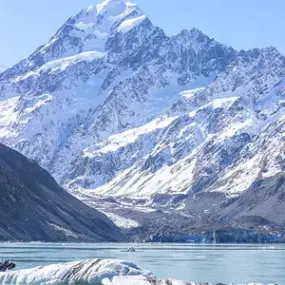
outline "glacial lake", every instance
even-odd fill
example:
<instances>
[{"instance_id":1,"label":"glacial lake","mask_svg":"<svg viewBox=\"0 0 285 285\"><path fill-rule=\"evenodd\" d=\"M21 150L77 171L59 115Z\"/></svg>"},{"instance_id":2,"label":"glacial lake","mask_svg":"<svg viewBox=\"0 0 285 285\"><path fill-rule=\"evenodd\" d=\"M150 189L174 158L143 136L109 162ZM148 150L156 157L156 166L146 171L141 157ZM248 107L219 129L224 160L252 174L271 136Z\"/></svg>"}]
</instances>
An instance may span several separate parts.
<instances>
[{"instance_id":1,"label":"glacial lake","mask_svg":"<svg viewBox=\"0 0 285 285\"><path fill-rule=\"evenodd\" d=\"M201 282L223 282L244 283L253 282L285 284L285 245L203 245L181 244L136 244L137 248L137 252L123 252L131 245L114 243L102 244L56 244L48 243L44 244L38 243L0 243L0 259L6 259L15 261L17 265L17 269L22 269L51 264L77 260L97 258L103 258L125 260L134 262L138 265L153 272L159 278L173 278L186 281Z\"/></svg>"}]
</instances>

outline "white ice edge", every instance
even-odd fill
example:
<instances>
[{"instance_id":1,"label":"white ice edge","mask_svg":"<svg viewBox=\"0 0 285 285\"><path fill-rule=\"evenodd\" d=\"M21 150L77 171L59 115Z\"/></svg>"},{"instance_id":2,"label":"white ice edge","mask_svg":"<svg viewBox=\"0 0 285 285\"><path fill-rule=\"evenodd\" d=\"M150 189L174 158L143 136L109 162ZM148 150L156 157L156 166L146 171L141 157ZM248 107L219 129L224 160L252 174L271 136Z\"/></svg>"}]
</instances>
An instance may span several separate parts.
<instances>
[{"instance_id":1,"label":"white ice edge","mask_svg":"<svg viewBox=\"0 0 285 285\"><path fill-rule=\"evenodd\" d=\"M124 261L94 259L92 260L78 261L60 264L49 265L44 267L38 267L30 269L6 272L0 273L0 284L36 284L38 285L73 284L113 285L192 285L207 285L215 285L210 283L184 283L186 282L171 279L167 280L157 280L152 273L139 267L135 263ZM264 285L260 283L251 283L247 285Z\"/></svg>"}]
</instances>

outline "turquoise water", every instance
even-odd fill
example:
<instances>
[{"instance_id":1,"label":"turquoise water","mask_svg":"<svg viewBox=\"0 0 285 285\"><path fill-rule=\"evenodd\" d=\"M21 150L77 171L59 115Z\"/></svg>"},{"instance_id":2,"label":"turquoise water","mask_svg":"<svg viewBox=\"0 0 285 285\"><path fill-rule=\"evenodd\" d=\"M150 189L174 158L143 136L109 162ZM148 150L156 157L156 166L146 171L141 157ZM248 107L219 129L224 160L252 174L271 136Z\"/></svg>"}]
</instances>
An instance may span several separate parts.
<instances>
[{"instance_id":1,"label":"turquoise water","mask_svg":"<svg viewBox=\"0 0 285 285\"><path fill-rule=\"evenodd\" d=\"M94 258L106 258L132 261L142 267L151 271L159 278L173 278L186 281L203 282L227 282L242 283L255 282L285 284L285 245L195 245L173 244L138 244L137 252L122 252L131 245L125 244L49 244L31 243L27 244L17 243L0 243L0 259L7 259L15 261L18 269L29 268L37 266L70 261Z\"/></svg>"}]
</instances>

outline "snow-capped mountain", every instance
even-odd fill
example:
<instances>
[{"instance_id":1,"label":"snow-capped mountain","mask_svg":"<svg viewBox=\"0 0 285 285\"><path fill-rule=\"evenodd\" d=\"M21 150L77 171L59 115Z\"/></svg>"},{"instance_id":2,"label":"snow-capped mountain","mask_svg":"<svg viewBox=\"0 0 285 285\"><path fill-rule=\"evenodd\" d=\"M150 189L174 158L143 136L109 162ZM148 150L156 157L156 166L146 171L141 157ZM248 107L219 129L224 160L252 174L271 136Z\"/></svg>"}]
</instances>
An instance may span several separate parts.
<instances>
[{"instance_id":1,"label":"snow-capped mountain","mask_svg":"<svg viewBox=\"0 0 285 285\"><path fill-rule=\"evenodd\" d=\"M159 28L155 26L136 4L120 0L106 0L100 4L89 7L67 21L48 42L27 58L0 75L0 140L38 162L52 173L62 186L92 204L93 199L100 197L115 197L117 201L129 199L134 203L156 208L164 206L182 210L194 207L188 200L202 195L209 198L216 195L223 197L218 201L214 200L201 206L201 213L207 213L222 203L242 196L257 181L270 178L283 172L285 156L284 149L285 101L285 58L274 47L237 51L210 38L197 29L183 30L177 35L169 37Z\"/></svg>"}]
</instances>

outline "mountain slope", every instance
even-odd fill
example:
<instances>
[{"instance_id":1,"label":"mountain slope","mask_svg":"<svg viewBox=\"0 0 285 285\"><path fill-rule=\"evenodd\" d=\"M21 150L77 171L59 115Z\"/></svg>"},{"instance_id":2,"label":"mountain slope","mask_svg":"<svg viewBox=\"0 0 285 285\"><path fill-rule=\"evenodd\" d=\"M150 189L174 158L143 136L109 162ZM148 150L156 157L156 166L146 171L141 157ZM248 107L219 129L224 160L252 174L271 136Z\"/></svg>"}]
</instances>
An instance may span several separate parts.
<instances>
[{"instance_id":1,"label":"mountain slope","mask_svg":"<svg viewBox=\"0 0 285 285\"><path fill-rule=\"evenodd\" d=\"M21 241L118 241L124 240L123 236L115 226L102 214L95 210L90 208L79 201L62 189L48 173L37 165L34 161L30 161L18 153L0 144L0 182L1 187L0 204L0 212L1 216L0 227L0 240Z\"/></svg>"},{"instance_id":2,"label":"mountain slope","mask_svg":"<svg viewBox=\"0 0 285 285\"><path fill-rule=\"evenodd\" d=\"M48 42L27 58L0 75L0 140L31 158L50 171L61 185L92 206L99 206L107 213L111 210L130 218L125 210L137 206L136 210L182 211L183 215L194 209L191 215L207 227L211 226L208 211L215 216L234 200L243 197L255 182L282 174L284 158L283 143L283 130L285 110L285 58L274 47L237 51L210 38L197 29L185 30L174 36L168 37L161 28L155 27L136 4L120 0L105 0L100 4L89 7L67 21ZM107 200L107 204L97 203L98 199ZM200 202L194 207L196 196ZM115 206L109 206L110 197Z\"/></svg>"}]
</instances>

